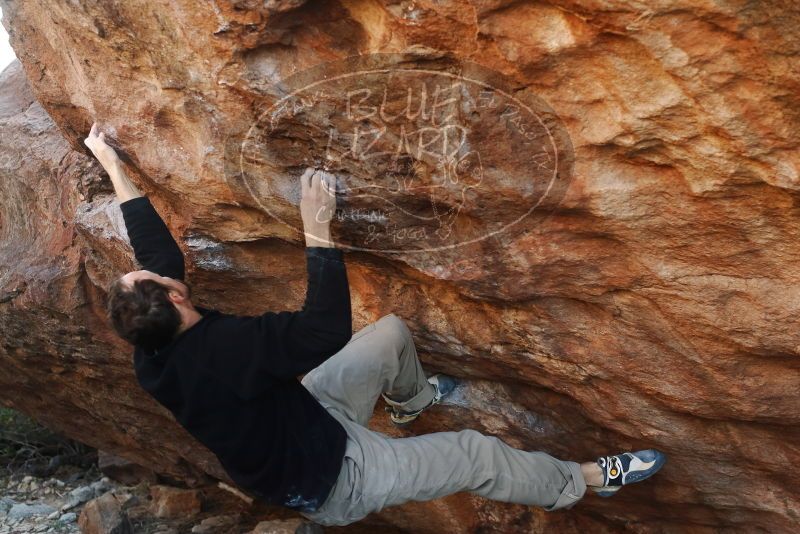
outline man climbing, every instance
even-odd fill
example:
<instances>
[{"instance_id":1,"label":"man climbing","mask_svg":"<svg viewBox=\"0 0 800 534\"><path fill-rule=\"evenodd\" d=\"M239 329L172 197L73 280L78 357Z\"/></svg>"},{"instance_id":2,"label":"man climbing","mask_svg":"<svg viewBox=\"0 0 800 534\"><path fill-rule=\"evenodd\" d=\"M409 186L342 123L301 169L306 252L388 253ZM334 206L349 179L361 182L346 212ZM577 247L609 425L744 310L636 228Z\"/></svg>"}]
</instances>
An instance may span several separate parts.
<instances>
[{"instance_id":1,"label":"man climbing","mask_svg":"<svg viewBox=\"0 0 800 534\"><path fill-rule=\"evenodd\" d=\"M495 500L538 506L550 511L570 507L582 498L588 486L602 496L612 496L621 486L646 479L660 469L666 457L655 449L623 453L580 464L557 459L545 453L516 450L497 438L468 430L394 439L366 428L376 402L381 395L389 406L394 424L407 425L457 387L454 379L441 374L427 378L418 359L411 333L402 320L390 313L352 335L350 296L343 254L333 246L329 228L335 206L334 176L308 168L302 175L300 209L305 231L308 284L304 306L298 311L267 312L256 316L235 316L194 305L184 278L184 257L158 213L126 175L117 154L94 123L85 143L108 173L115 188L134 253L144 270L129 272L112 283L108 295L109 316L117 334L134 345L134 368L140 385L171 412L184 428L216 455L234 482L260 499L297 510L307 518L324 525L346 525L386 507L414 500L429 500L465 490Z\"/></svg>"}]
</instances>

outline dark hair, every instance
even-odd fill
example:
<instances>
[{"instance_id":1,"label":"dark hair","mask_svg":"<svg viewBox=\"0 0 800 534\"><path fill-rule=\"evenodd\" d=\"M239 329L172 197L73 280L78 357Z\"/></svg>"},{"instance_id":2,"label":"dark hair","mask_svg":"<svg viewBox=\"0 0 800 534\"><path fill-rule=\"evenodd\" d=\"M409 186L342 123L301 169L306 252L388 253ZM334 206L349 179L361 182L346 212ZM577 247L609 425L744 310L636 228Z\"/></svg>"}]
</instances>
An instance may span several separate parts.
<instances>
[{"instance_id":1,"label":"dark hair","mask_svg":"<svg viewBox=\"0 0 800 534\"><path fill-rule=\"evenodd\" d=\"M109 288L107 299L107 312L114 328L118 335L132 344L143 347L151 352L169 343L179 329L181 322L181 315L168 296L169 288L151 279L136 280L128 290L120 278L113 282Z\"/></svg>"}]
</instances>

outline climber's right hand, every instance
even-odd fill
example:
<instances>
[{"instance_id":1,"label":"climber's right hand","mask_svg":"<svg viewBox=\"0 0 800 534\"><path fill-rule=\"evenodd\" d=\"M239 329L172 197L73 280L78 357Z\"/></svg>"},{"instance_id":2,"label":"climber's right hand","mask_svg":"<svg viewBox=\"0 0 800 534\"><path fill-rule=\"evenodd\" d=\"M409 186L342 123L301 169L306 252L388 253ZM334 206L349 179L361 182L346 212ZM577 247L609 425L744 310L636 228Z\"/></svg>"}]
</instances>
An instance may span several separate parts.
<instances>
[{"instance_id":1,"label":"climber's right hand","mask_svg":"<svg viewBox=\"0 0 800 534\"><path fill-rule=\"evenodd\" d=\"M302 195L300 206L306 240L306 246L333 247L330 231L330 223L333 218L336 206L336 177L332 174L309 167L308 166L300 178Z\"/></svg>"},{"instance_id":2,"label":"climber's right hand","mask_svg":"<svg viewBox=\"0 0 800 534\"><path fill-rule=\"evenodd\" d=\"M106 171L110 171L115 166L119 164L120 160L114 148L107 144L104 132L100 132L95 121L89 133L88 137L84 139L84 143L91 151Z\"/></svg>"}]
</instances>

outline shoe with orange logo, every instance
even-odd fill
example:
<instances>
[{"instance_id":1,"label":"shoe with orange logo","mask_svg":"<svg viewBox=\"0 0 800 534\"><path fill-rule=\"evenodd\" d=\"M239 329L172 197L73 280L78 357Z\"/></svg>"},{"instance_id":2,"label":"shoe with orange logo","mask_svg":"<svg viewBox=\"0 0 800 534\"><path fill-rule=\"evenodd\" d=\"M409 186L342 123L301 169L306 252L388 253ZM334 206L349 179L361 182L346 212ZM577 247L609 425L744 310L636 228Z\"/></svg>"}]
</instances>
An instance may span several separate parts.
<instances>
[{"instance_id":1,"label":"shoe with orange logo","mask_svg":"<svg viewBox=\"0 0 800 534\"><path fill-rule=\"evenodd\" d=\"M602 497L609 497L613 495L624 485L642 481L653 475L662 467L666 460L666 455L657 450L650 449L634 452L627 452L612 456L598 457L597 462L603 473L603 487L589 487Z\"/></svg>"}]
</instances>

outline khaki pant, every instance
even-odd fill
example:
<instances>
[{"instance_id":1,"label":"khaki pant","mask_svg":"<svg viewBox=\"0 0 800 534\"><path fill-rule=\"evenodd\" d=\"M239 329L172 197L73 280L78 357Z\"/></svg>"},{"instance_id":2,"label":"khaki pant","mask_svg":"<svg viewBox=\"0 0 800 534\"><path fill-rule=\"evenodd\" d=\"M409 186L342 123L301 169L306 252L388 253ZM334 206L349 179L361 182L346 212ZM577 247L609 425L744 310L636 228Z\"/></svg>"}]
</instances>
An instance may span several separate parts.
<instances>
[{"instance_id":1,"label":"khaki pant","mask_svg":"<svg viewBox=\"0 0 800 534\"><path fill-rule=\"evenodd\" d=\"M343 349L305 376L302 383L344 427L348 435L345 456L337 482L323 505L314 512L302 514L307 518L325 526L349 524L383 508L414 500L425 501L464 491L499 501L539 506L549 511L573 506L585 493L586 485L578 463L558 460L543 452L527 452L512 448L499 439L472 430L434 433L415 437L394 439L366 427L382 391L393 401L402 402L405 410L411 411L426 406L433 397L434 389L427 381L419 361L410 331L403 321L392 313L356 332Z\"/></svg>"}]
</instances>

